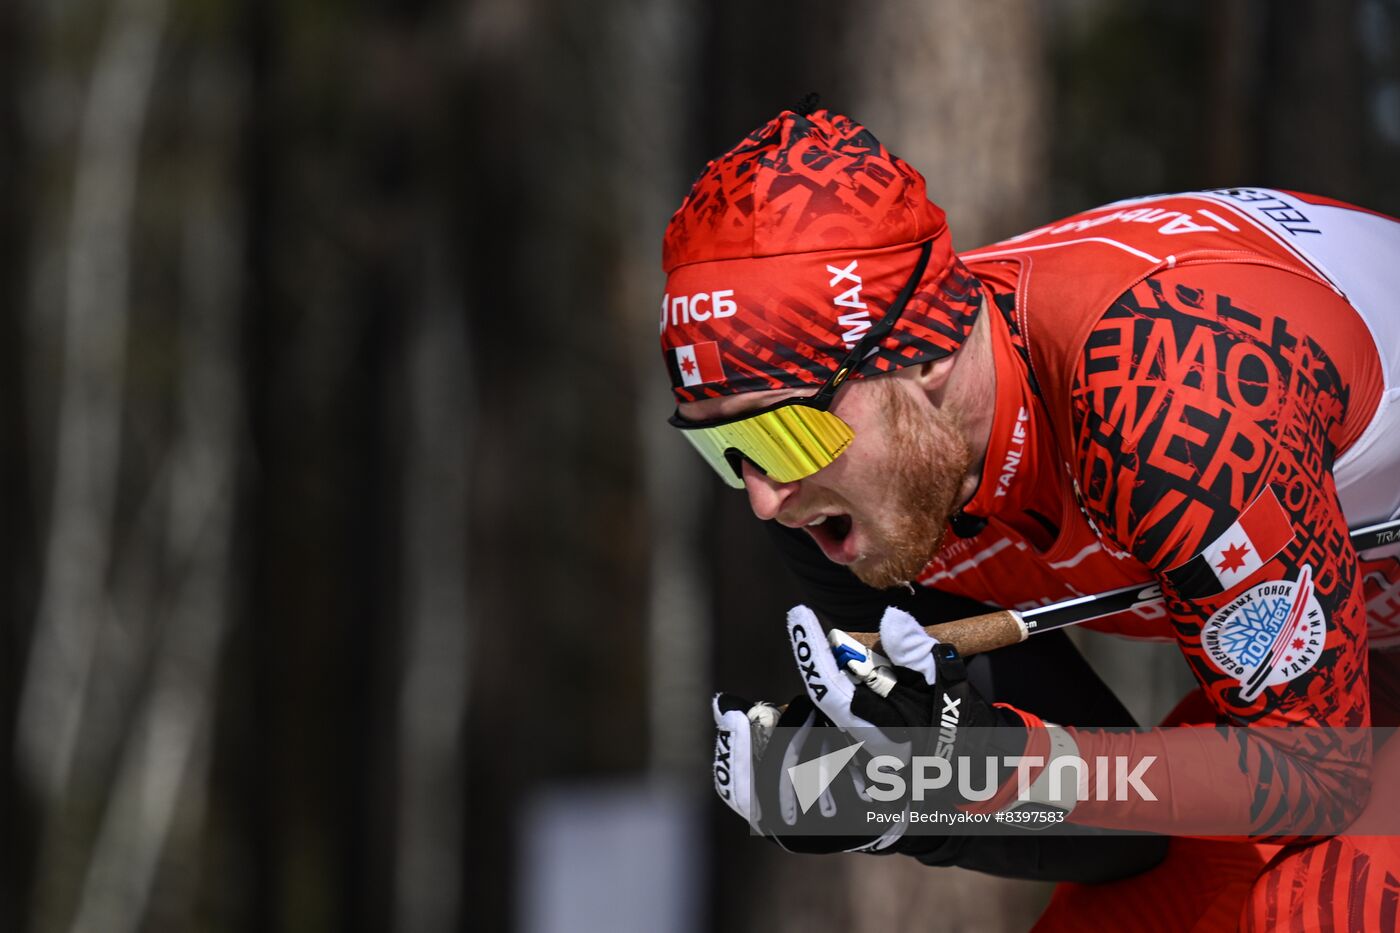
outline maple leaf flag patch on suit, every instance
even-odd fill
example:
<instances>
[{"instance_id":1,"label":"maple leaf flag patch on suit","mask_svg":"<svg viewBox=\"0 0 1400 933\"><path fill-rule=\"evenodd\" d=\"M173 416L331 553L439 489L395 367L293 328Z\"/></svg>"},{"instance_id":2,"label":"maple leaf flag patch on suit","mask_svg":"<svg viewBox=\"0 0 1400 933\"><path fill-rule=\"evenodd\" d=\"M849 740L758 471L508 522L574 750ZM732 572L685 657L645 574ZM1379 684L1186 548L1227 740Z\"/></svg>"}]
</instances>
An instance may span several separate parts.
<instances>
[{"instance_id":1,"label":"maple leaf flag patch on suit","mask_svg":"<svg viewBox=\"0 0 1400 933\"><path fill-rule=\"evenodd\" d=\"M707 383L723 382L726 378L716 341L705 341L694 344L678 346L674 351L674 360L681 380L686 387Z\"/></svg>"},{"instance_id":2,"label":"maple leaf flag patch on suit","mask_svg":"<svg viewBox=\"0 0 1400 933\"><path fill-rule=\"evenodd\" d=\"M1167 572L1167 576L1185 598L1198 599L1228 591L1251 576L1282 550L1293 537L1292 528L1287 515L1272 489L1265 489L1240 515L1228 529L1204 547L1200 553L1180 566Z\"/></svg>"}]
</instances>

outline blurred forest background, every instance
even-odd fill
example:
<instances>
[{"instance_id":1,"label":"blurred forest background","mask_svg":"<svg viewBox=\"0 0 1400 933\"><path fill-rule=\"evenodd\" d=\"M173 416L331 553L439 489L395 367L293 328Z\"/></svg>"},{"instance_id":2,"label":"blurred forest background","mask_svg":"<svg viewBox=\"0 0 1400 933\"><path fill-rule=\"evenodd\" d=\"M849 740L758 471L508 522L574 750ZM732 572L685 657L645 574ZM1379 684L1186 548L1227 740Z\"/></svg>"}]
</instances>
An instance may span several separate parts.
<instances>
[{"instance_id":1,"label":"blurred forest background","mask_svg":"<svg viewBox=\"0 0 1400 933\"><path fill-rule=\"evenodd\" d=\"M1048 890L895 859L791 857L756 839L710 795L708 695L714 686L780 699L797 691L780 622L791 593L740 497L719 486L664 424L670 394L654 341L661 230L702 162L813 89L923 171L964 249L1116 197L1224 184L1259 184L1312 190L1400 214L1400 0L1021 0L759 3L736 0L10 0L0 8L0 739L9 750L0 827L0 931L747 931L1025 928ZM1089 639L1085 650L1146 720L1174 700L1183 673L1170 655Z\"/></svg>"}]
</instances>

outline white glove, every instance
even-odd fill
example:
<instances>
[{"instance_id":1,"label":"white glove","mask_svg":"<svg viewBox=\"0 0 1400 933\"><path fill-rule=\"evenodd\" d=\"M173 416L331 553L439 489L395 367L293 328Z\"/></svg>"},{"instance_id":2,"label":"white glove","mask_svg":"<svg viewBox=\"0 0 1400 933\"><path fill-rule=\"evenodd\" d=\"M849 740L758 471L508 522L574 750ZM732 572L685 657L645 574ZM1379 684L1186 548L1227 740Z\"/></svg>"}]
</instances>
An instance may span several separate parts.
<instances>
[{"instance_id":1,"label":"white glove","mask_svg":"<svg viewBox=\"0 0 1400 933\"><path fill-rule=\"evenodd\" d=\"M843 814L849 827L851 814L882 807L867 796L860 743L844 735L803 696L796 697L785 710L722 693L716 695L711 703L717 728L713 769L716 793L757 832L793 852L824 853L847 851L875 852L887 849L902 837L907 826L903 820L877 825L886 827L883 832L860 836L832 835L832 821ZM801 766L837 752L838 773Z\"/></svg>"},{"instance_id":2,"label":"white glove","mask_svg":"<svg viewBox=\"0 0 1400 933\"><path fill-rule=\"evenodd\" d=\"M896 733L899 728L931 725L932 719L913 710L896 709L912 700L917 707L932 703L921 694L931 693L938 674L932 649L938 644L908 613L890 606L881 620L881 642L891 656L887 660L838 630L827 632L813 611L803 604L789 610L787 621L790 642L798 669L810 699L825 716L842 730L857 730L872 754L891 754L907 759L910 750L908 740ZM920 676L900 675L889 668L891 664Z\"/></svg>"}]
</instances>

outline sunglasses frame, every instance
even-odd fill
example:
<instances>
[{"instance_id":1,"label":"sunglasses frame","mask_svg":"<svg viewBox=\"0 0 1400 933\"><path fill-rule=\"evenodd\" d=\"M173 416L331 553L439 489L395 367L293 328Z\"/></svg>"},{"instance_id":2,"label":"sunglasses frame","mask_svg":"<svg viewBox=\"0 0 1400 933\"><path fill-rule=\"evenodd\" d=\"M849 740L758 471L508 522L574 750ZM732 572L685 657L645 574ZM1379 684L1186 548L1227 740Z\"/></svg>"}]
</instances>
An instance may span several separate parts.
<instances>
[{"instance_id":1,"label":"sunglasses frame","mask_svg":"<svg viewBox=\"0 0 1400 933\"><path fill-rule=\"evenodd\" d=\"M881 318L846 355L833 373L813 395L784 399L769 406L727 417L702 421L689 421L681 416L678 407L667 422L681 431L701 430L732 424L761 416L786 407L803 406L830 414L829 409L838 390L865 359L893 329L924 272L931 254L932 240L927 240L923 243L913 271L887 312ZM730 450L767 475L767 471L743 451L731 447L724 456L740 480L742 485L741 469L730 455Z\"/></svg>"}]
</instances>

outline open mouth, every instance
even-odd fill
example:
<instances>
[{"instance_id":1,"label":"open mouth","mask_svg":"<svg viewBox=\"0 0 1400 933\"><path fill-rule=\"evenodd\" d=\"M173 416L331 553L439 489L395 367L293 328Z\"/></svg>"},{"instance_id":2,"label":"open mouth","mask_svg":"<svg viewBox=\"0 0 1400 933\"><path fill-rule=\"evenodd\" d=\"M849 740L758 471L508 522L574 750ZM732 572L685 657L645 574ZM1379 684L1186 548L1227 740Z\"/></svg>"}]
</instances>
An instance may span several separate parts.
<instances>
[{"instance_id":1,"label":"open mouth","mask_svg":"<svg viewBox=\"0 0 1400 933\"><path fill-rule=\"evenodd\" d=\"M853 559L853 555L847 553L850 549L848 545L853 529L853 523L851 517L845 514L839 514L824 517L804 526L807 531L818 544L828 558L839 563L848 563Z\"/></svg>"}]
</instances>

